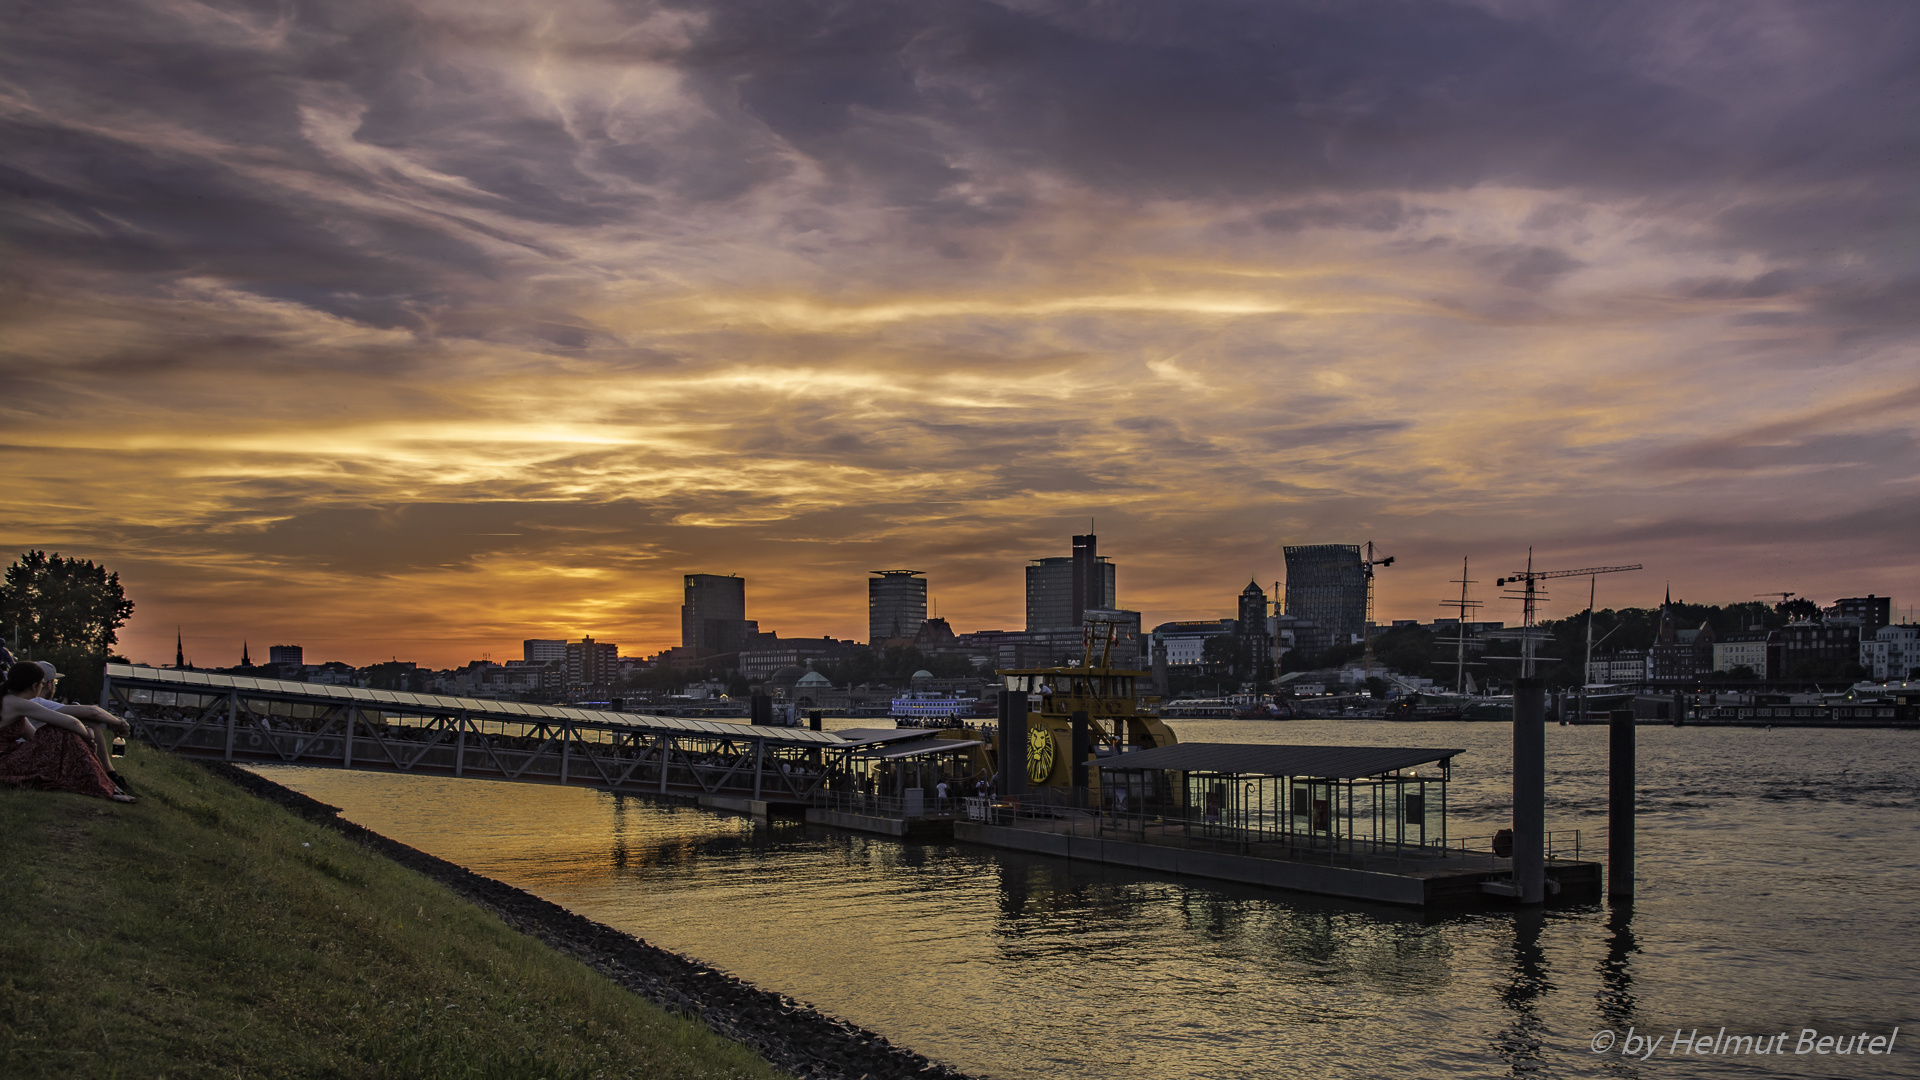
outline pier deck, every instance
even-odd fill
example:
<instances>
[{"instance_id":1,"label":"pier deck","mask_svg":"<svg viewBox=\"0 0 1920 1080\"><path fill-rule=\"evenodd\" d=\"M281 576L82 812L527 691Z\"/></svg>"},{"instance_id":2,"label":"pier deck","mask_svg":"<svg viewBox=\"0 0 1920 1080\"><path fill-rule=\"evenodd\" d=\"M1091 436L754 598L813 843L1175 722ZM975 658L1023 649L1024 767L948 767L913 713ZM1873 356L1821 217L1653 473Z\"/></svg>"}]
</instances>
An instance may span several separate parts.
<instances>
[{"instance_id":1,"label":"pier deck","mask_svg":"<svg viewBox=\"0 0 1920 1080\"><path fill-rule=\"evenodd\" d=\"M1212 846L1194 845L1179 825L1151 825L1122 832L1099 831L1095 820L1030 818L1006 824L965 821L955 822L954 839L1016 850L1172 874L1223 880L1337 897L1419 907L1470 906L1499 902L1498 884L1512 876L1511 861L1490 854L1429 849L1405 849L1389 854L1303 849L1280 843L1222 843ZM1559 888L1556 902L1596 899L1601 889L1600 863L1571 859L1549 859L1546 874Z\"/></svg>"}]
</instances>

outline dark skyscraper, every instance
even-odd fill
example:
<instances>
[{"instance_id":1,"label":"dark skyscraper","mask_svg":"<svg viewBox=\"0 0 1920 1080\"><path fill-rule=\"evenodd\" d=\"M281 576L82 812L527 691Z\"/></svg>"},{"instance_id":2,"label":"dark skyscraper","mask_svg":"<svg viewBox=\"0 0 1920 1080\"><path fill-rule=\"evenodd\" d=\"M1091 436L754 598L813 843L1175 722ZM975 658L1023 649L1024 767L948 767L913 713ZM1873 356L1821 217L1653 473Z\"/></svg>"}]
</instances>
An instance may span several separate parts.
<instances>
[{"instance_id":1,"label":"dark skyscraper","mask_svg":"<svg viewBox=\"0 0 1920 1080\"><path fill-rule=\"evenodd\" d=\"M1366 615L1366 583L1360 545L1324 544L1283 548L1287 568L1284 607L1285 615L1313 622L1326 637L1327 646L1346 645L1363 633Z\"/></svg>"},{"instance_id":2,"label":"dark skyscraper","mask_svg":"<svg viewBox=\"0 0 1920 1080\"><path fill-rule=\"evenodd\" d=\"M1072 537L1072 556L1035 559L1027 568L1027 630L1079 629L1087 609L1117 609L1116 570L1111 562L1097 554L1097 537L1093 533Z\"/></svg>"},{"instance_id":3,"label":"dark skyscraper","mask_svg":"<svg viewBox=\"0 0 1920 1080\"><path fill-rule=\"evenodd\" d=\"M1269 660L1271 651L1267 625L1267 596L1256 580L1250 580L1249 584L1241 593L1238 600L1237 633L1241 650L1250 671L1255 671Z\"/></svg>"},{"instance_id":4,"label":"dark skyscraper","mask_svg":"<svg viewBox=\"0 0 1920 1080\"><path fill-rule=\"evenodd\" d=\"M744 646L752 629L745 617L744 578L704 574L687 574L685 578L685 599L682 609L682 646L694 649L697 656L740 652Z\"/></svg>"},{"instance_id":5,"label":"dark skyscraper","mask_svg":"<svg viewBox=\"0 0 1920 1080\"><path fill-rule=\"evenodd\" d=\"M870 572L875 575L869 579L869 643L876 646L889 639L913 638L927 618L927 582L921 570L885 570Z\"/></svg>"}]
</instances>

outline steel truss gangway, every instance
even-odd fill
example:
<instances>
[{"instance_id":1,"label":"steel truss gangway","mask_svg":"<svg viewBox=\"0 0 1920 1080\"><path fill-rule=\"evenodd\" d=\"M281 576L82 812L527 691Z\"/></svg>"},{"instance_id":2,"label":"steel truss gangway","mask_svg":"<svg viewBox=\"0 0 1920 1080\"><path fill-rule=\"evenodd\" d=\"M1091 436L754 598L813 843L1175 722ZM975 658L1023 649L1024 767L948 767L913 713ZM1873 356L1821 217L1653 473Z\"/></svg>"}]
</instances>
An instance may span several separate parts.
<instances>
[{"instance_id":1,"label":"steel truss gangway","mask_svg":"<svg viewBox=\"0 0 1920 1080\"><path fill-rule=\"evenodd\" d=\"M280 764L592 787L616 791L806 803L831 775L842 775L856 747L832 732L329 685L110 663L106 667L101 705L127 718L136 738L181 756L246 764Z\"/></svg>"}]
</instances>

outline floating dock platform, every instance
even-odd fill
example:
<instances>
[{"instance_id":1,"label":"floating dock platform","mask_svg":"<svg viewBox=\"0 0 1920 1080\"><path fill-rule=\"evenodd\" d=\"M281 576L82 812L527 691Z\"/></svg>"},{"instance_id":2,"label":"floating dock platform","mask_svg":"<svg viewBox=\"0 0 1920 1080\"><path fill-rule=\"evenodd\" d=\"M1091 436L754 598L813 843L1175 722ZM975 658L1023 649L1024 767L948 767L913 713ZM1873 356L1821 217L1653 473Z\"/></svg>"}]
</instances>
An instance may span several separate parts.
<instances>
[{"instance_id":1,"label":"floating dock platform","mask_svg":"<svg viewBox=\"0 0 1920 1080\"><path fill-rule=\"evenodd\" d=\"M1126 838L1099 834L1092 820L1034 818L1008 825L963 820L954 824L955 840L1088 862L1343 898L1419 908L1484 906L1512 898L1512 861L1487 853L1429 849L1419 853L1373 854L1304 850L1281 844L1221 844L1213 848L1186 844L1181 829L1169 825L1164 836L1155 836L1151 827ZM1550 903L1597 901L1601 894L1602 872L1599 862L1552 858L1547 861Z\"/></svg>"}]
</instances>

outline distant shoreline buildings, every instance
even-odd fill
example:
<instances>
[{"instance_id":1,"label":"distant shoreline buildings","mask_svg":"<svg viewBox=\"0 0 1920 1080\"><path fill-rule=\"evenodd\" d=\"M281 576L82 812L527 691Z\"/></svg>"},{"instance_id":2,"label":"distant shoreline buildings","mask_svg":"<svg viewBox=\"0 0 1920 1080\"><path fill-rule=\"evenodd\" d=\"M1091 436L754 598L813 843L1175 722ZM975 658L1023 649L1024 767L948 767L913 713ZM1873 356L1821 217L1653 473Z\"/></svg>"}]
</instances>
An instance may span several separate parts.
<instances>
[{"instance_id":1,"label":"distant shoreline buildings","mask_svg":"<svg viewBox=\"0 0 1920 1080\"><path fill-rule=\"evenodd\" d=\"M1418 630L1450 655L1433 654L1425 666L1455 668L1446 685L1467 680L1465 668L1480 669L1484 686L1489 647L1502 642L1509 653L1519 644L1520 631L1497 621L1397 620L1382 628L1368 625L1366 564L1358 544L1285 545L1286 578L1271 595L1254 579L1235 597L1233 617L1163 622L1144 633L1141 612L1120 607L1119 569L1091 533L1071 536L1068 555L1033 557L1025 567L1025 627L958 631L929 611L930 581L925 570L877 569L867 576L869 641L785 637L748 618L747 580L737 575L684 574L680 644L648 657L623 657L612 642L543 638L523 640L521 658L500 665L484 658L444 674L398 660L357 669L337 662L309 666L300 645L272 645L265 668L243 658L240 670L386 688L555 700L685 689L708 695L759 687L787 694L805 678L812 699L826 700L827 671L841 680L880 679L955 692L992 689L994 671L1092 662L1152 672L1160 693L1203 684L1244 695L1282 686L1307 662L1333 658L1353 669L1367 637L1389 648L1402 635ZM1870 595L1840 599L1824 610L1793 600L1793 619L1764 626L1682 625L1670 597L1646 647L1595 652L1583 670L1587 684L1675 687L1726 677L1768 682L1857 670L1879 680L1920 677L1920 626L1892 624L1891 599Z\"/></svg>"}]
</instances>

